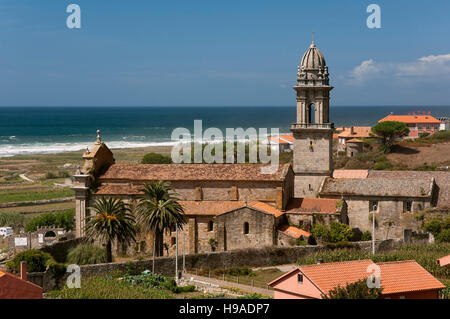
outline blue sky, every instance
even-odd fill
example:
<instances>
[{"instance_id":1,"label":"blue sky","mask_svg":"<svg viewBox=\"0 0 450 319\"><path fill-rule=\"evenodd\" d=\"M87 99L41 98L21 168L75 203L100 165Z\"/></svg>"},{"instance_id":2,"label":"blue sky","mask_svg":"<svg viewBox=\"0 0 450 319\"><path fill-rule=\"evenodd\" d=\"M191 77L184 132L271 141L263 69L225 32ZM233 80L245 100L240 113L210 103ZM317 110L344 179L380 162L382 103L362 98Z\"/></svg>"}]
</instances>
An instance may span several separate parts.
<instances>
[{"instance_id":1,"label":"blue sky","mask_svg":"<svg viewBox=\"0 0 450 319\"><path fill-rule=\"evenodd\" d=\"M0 106L236 106L295 105L295 94L291 87L295 84L297 65L311 41L311 29L315 30L316 44L324 54L329 67L331 83L335 88L332 92L332 105L449 105L450 89L450 1L380 0L277 1L251 0L242 1L188 0L179 1L117 0L1 0L0 8ZM77 30L66 28L66 8L71 2L81 6L82 29ZM381 6L381 29L368 29L366 8L371 2Z\"/></svg>"}]
</instances>

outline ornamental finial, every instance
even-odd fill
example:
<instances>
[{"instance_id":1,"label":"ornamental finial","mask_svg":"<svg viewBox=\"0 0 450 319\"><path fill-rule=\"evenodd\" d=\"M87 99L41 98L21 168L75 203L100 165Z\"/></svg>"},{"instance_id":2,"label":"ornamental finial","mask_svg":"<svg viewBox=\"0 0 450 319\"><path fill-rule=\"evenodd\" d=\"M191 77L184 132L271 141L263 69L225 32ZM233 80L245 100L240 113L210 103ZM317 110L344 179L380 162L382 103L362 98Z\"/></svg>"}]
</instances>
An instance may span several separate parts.
<instances>
[{"instance_id":1,"label":"ornamental finial","mask_svg":"<svg viewBox=\"0 0 450 319\"><path fill-rule=\"evenodd\" d=\"M101 141L100 130L97 130L97 143L101 143Z\"/></svg>"}]
</instances>

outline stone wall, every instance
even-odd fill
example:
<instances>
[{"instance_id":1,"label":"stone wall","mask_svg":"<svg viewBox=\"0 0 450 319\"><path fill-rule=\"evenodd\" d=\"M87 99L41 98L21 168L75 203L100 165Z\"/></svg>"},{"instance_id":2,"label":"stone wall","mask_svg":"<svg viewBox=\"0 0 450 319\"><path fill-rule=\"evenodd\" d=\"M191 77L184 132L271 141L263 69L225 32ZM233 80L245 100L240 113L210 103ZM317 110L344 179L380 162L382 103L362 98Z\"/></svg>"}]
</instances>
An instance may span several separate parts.
<instances>
[{"instance_id":1,"label":"stone wall","mask_svg":"<svg viewBox=\"0 0 450 319\"><path fill-rule=\"evenodd\" d=\"M315 252L326 250L324 246L298 246L296 247L264 247L259 249L253 248L222 252L216 252L205 254L189 254L185 256L186 269L191 270L203 268L207 268L211 269L218 268L243 267L243 266L254 267L274 266L276 265L296 263L299 258ZM91 265L84 265L80 267L81 278L90 276L111 274L131 271L138 273L142 271L152 269L152 259L147 260L127 262L119 262ZM28 277L31 282L35 283L44 288L45 292L59 288L65 284L68 274L60 278L56 278L49 272L42 273L29 273ZM171 257L157 257L155 260L155 272L169 276L175 276L175 258ZM401 244L401 241L388 240L376 242L377 251L383 251L395 249ZM360 242L353 243L354 247L369 252L371 251L371 242ZM182 263L182 256L179 256L179 268L181 271Z\"/></svg>"},{"instance_id":2,"label":"stone wall","mask_svg":"<svg viewBox=\"0 0 450 319\"><path fill-rule=\"evenodd\" d=\"M293 168L295 175L295 191L294 196L298 197L315 198L324 177L331 176L332 170L332 129L320 129L306 128L294 131L294 145Z\"/></svg>"},{"instance_id":3,"label":"stone wall","mask_svg":"<svg viewBox=\"0 0 450 319\"><path fill-rule=\"evenodd\" d=\"M216 232L216 240L219 244L219 250L230 250L239 249L243 247L247 247L260 248L266 246L276 245L276 237L275 230L276 224L274 215L265 213L247 207L241 209L220 215L216 217L217 226L221 229ZM246 235L244 232L245 223L248 223L248 232Z\"/></svg>"},{"instance_id":4,"label":"stone wall","mask_svg":"<svg viewBox=\"0 0 450 319\"><path fill-rule=\"evenodd\" d=\"M347 211L350 227L355 228L359 228L362 232L367 231L372 232L372 223L369 217L372 213L369 210L370 201L378 201L378 209L376 213L376 225L375 234L376 238L386 239L390 239L394 238L403 239L403 230L408 229L417 230L420 224L414 219L414 214L420 210L430 206L430 202L418 202L411 198L412 204L412 208L411 212L404 211L404 201L399 199L390 198L373 198L354 197L350 198L346 198L347 206Z\"/></svg>"}]
</instances>

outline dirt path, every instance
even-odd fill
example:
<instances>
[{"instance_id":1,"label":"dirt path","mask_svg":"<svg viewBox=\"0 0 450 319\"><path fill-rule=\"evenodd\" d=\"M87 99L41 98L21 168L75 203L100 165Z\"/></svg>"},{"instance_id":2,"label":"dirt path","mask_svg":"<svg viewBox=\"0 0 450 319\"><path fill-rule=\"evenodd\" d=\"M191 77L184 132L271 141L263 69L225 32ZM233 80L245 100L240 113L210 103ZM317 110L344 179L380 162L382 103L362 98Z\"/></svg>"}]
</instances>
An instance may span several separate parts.
<instances>
[{"instance_id":1,"label":"dirt path","mask_svg":"<svg viewBox=\"0 0 450 319\"><path fill-rule=\"evenodd\" d=\"M20 177L26 181L31 182L35 182L33 180L29 178L24 174L20 174L19 177Z\"/></svg>"}]
</instances>

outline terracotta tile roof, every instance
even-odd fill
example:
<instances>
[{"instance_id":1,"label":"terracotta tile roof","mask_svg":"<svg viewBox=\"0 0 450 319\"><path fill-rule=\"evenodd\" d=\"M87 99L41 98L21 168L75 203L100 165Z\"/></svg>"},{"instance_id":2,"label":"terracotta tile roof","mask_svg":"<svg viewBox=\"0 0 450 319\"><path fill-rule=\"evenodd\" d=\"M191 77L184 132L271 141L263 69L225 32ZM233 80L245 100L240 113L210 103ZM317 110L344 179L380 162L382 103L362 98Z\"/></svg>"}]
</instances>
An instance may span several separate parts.
<instances>
[{"instance_id":1,"label":"terracotta tile roof","mask_svg":"<svg viewBox=\"0 0 450 319\"><path fill-rule=\"evenodd\" d=\"M372 170L374 171L369 171L368 178L382 178L386 179L405 178L410 178L411 180L420 179L435 178L435 182L439 190L438 194L437 207L443 207L450 208L450 172L442 171L384 171Z\"/></svg>"},{"instance_id":2,"label":"terracotta tile roof","mask_svg":"<svg viewBox=\"0 0 450 319\"><path fill-rule=\"evenodd\" d=\"M140 190L143 186L131 185L127 183L123 183L121 184L103 184L98 187L96 192L95 193L95 194L100 195L132 195L143 194Z\"/></svg>"},{"instance_id":3,"label":"terracotta tile roof","mask_svg":"<svg viewBox=\"0 0 450 319\"><path fill-rule=\"evenodd\" d=\"M445 286L421 266L414 260L410 260L408 261L401 261L377 263L381 269L381 285L383 288L383 295L387 294L419 291L445 288Z\"/></svg>"},{"instance_id":4,"label":"terracotta tile roof","mask_svg":"<svg viewBox=\"0 0 450 319\"><path fill-rule=\"evenodd\" d=\"M446 256L445 256L437 260L438 264L443 267L446 266L450 266L450 255Z\"/></svg>"},{"instance_id":5,"label":"terracotta tile roof","mask_svg":"<svg viewBox=\"0 0 450 319\"><path fill-rule=\"evenodd\" d=\"M346 285L368 277L371 273L367 271L367 267L375 262L369 259L367 260L360 260L328 263L300 266L269 283L272 287L282 279L299 270L323 293L328 294L330 290L338 286L344 287ZM381 271L381 286L383 289L382 294L405 293L418 291L442 289L446 287L435 278L415 261L400 261L377 263Z\"/></svg>"},{"instance_id":6,"label":"terracotta tile roof","mask_svg":"<svg viewBox=\"0 0 450 319\"><path fill-rule=\"evenodd\" d=\"M351 127L347 127L340 133L338 133L338 137L349 138L366 138L371 137L370 132L371 134L371 127L369 126L366 127L362 126L353 126L353 134L351 133L352 131Z\"/></svg>"},{"instance_id":7,"label":"terracotta tile roof","mask_svg":"<svg viewBox=\"0 0 450 319\"><path fill-rule=\"evenodd\" d=\"M368 266L374 263L373 261L368 259L369 260L361 260L341 262L326 263L302 266L299 267L302 273L310 279L324 294L328 294L330 290L338 286L344 287L346 285L368 277L371 274L366 271Z\"/></svg>"},{"instance_id":8,"label":"terracotta tile roof","mask_svg":"<svg viewBox=\"0 0 450 319\"><path fill-rule=\"evenodd\" d=\"M272 214L276 217L278 217L284 214L285 213L268 204L263 202L256 201L252 201L247 203L247 206L258 210L263 211L267 213Z\"/></svg>"},{"instance_id":9,"label":"terracotta tile roof","mask_svg":"<svg viewBox=\"0 0 450 319\"><path fill-rule=\"evenodd\" d=\"M245 202L239 201L180 201L186 215L217 215L237 209L245 206Z\"/></svg>"},{"instance_id":10,"label":"terracotta tile roof","mask_svg":"<svg viewBox=\"0 0 450 319\"><path fill-rule=\"evenodd\" d=\"M261 169L269 164L115 164L110 166L106 172L99 177L99 181L118 180L143 181L163 180L166 181L191 181L196 180L219 181L284 181L287 173L290 168L290 164L280 164L278 170L275 174L262 174Z\"/></svg>"},{"instance_id":11,"label":"terracotta tile roof","mask_svg":"<svg viewBox=\"0 0 450 319\"><path fill-rule=\"evenodd\" d=\"M284 144L292 144L292 142L290 142L281 138L281 137L282 136L278 137L272 136L274 137L268 137L269 142L273 143Z\"/></svg>"},{"instance_id":12,"label":"terracotta tile roof","mask_svg":"<svg viewBox=\"0 0 450 319\"><path fill-rule=\"evenodd\" d=\"M355 138L351 138L353 139L347 140L347 143L362 143L364 142L360 140Z\"/></svg>"},{"instance_id":13,"label":"terracotta tile roof","mask_svg":"<svg viewBox=\"0 0 450 319\"><path fill-rule=\"evenodd\" d=\"M333 170L333 178L366 178L368 175L368 170L351 170L343 169Z\"/></svg>"},{"instance_id":14,"label":"terracotta tile roof","mask_svg":"<svg viewBox=\"0 0 450 319\"><path fill-rule=\"evenodd\" d=\"M299 239L302 236L306 237L310 237L311 234L308 232L298 228L294 226L286 225L282 225L278 230L287 236L291 237L295 239Z\"/></svg>"},{"instance_id":15,"label":"terracotta tile roof","mask_svg":"<svg viewBox=\"0 0 450 319\"><path fill-rule=\"evenodd\" d=\"M379 122L390 121L397 121L405 123L428 123L439 124L442 122L430 115L392 115L390 114L384 118L379 121Z\"/></svg>"},{"instance_id":16,"label":"terracotta tile roof","mask_svg":"<svg viewBox=\"0 0 450 319\"><path fill-rule=\"evenodd\" d=\"M406 197L427 198L431 198L434 183L432 178L414 179L410 178L394 179L380 178L374 179L370 178L340 179L326 178L319 192L320 196L334 195L332 196L340 195L378 196L383 197Z\"/></svg>"},{"instance_id":17,"label":"terracotta tile roof","mask_svg":"<svg viewBox=\"0 0 450 319\"><path fill-rule=\"evenodd\" d=\"M294 138L293 135L280 135L280 138L288 141L292 143L294 142Z\"/></svg>"},{"instance_id":18,"label":"terracotta tile roof","mask_svg":"<svg viewBox=\"0 0 450 319\"><path fill-rule=\"evenodd\" d=\"M294 198L289 201L286 209L286 213L322 213L335 214L339 214L337 207L339 199L312 198L311 198Z\"/></svg>"}]
</instances>

